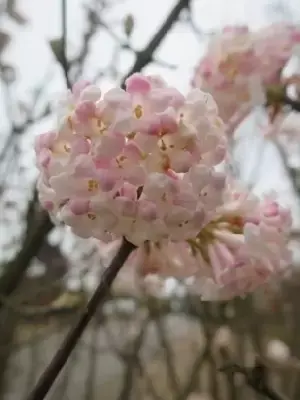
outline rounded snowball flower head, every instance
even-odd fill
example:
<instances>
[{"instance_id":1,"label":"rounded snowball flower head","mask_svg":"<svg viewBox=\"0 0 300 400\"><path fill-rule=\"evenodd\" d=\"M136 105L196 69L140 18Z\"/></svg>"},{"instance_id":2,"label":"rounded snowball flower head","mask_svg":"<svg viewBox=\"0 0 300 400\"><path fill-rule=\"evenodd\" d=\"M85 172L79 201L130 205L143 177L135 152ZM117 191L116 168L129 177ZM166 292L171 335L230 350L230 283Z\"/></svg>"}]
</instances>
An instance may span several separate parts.
<instances>
[{"instance_id":1,"label":"rounded snowball flower head","mask_svg":"<svg viewBox=\"0 0 300 400\"><path fill-rule=\"evenodd\" d=\"M97 87L84 81L76 84L59 103L58 125L56 130L39 135L36 140L35 147L39 171L38 188L40 202L53 218L69 225L74 233L82 237L92 237L107 241L123 236L136 245L149 241L157 242L166 239L177 241L184 240L198 233L202 226L212 218L216 208L221 202L225 179L223 174L215 172L215 166L224 160L226 152L226 142L223 123L218 114L218 109L211 95L196 89L184 96L174 88L169 86L159 77L135 74L127 79L125 90L116 87L103 94Z\"/></svg>"}]
</instances>

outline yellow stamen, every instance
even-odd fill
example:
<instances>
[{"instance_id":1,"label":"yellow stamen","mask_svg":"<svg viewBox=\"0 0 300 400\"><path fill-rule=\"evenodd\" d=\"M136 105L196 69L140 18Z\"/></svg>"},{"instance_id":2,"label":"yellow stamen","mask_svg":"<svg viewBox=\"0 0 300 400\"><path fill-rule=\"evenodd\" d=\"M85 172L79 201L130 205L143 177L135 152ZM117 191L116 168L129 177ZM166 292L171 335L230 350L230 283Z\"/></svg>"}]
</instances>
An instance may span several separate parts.
<instances>
[{"instance_id":1,"label":"yellow stamen","mask_svg":"<svg viewBox=\"0 0 300 400\"><path fill-rule=\"evenodd\" d=\"M96 215L93 213L89 212L88 214L87 212L87 217L91 220L95 220L96 219Z\"/></svg>"},{"instance_id":2,"label":"yellow stamen","mask_svg":"<svg viewBox=\"0 0 300 400\"><path fill-rule=\"evenodd\" d=\"M96 181L92 179L88 180L88 191L91 192L99 189L99 183Z\"/></svg>"},{"instance_id":3,"label":"yellow stamen","mask_svg":"<svg viewBox=\"0 0 300 400\"><path fill-rule=\"evenodd\" d=\"M167 171L170 167L170 160L167 154L163 154L162 157L162 161L161 166L164 171Z\"/></svg>"},{"instance_id":4,"label":"yellow stamen","mask_svg":"<svg viewBox=\"0 0 300 400\"><path fill-rule=\"evenodd\" d=\"M141 105L137 105L134 110L135 117L138 119L140 119L142 117L143 113L143 109Z\"/></svg>"},{"instance_id":5,"label":"yellow stamen","mask_svg":"<svg viewBox=\"0 0 300 400\"><path fill-rule=\"evenodd\" d=\"M130 139L134 139L135 135L136 137L136 132L131 132L127 134L127 138Z\"/></svg>"},{"instance_id":6,"label":"yellow stamen","mask_svg":"<svg viewBox=\"0 0 300 400\"><path fill-rule=\"evenodd\" d=\"M67 122L70 129L73 130L73 126L71 117L70 116L67 118Z\"/></svg>"},{"instance_id":7,"label":"yellow stamen","mask_svg":"<svg viewBox=\"0 0 300 400\"><path fill-rule=\"evenodd\" d=\"M160 147L162 151L166 151L167 150L167 146L165 142L163 142L165 141L161 139L160 142Z\"/></svg>"},{"instance_id":8,"label":"yellow stamen","mask_svg":"<svg viewBox=\"0 0 300 400\"><path fill-rule=\"evenodd\" d=\"M66 144L64 144L64 149L68 154L70 151L70 147Z\"/></svg>"}]
</instances>

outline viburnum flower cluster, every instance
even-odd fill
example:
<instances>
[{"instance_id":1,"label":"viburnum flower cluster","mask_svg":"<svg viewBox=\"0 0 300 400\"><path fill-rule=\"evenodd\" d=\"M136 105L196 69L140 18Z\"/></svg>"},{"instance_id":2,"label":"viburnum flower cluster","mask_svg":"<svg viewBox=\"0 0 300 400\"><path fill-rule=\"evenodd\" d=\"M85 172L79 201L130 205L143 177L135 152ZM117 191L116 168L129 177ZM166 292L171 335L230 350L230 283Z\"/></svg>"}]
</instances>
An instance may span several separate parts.
<instances>
[{"instance_id":1,"label":"viburnum flower cluster","mask_svg":"<svg viewBox=\"0 0 300 400\"><path fill-rule=\"evenodd\" d=\"M227 147L225 126L219 116L217 106L212 96L194 88L185 96L158 77L135 74L127 79L125 89L115 88L104 94L95 86L85 82L77 83L60 102L57 130L38 135L35 146L39 171L38 191L41 204L54 219L65 223L80 237L109 241L124 237L138 247L128 261L134 265L138 276L147 277L154 275L164 278L170 276L182 279L194 277L204 299L227 298L245 294L285 270L290 260L290 254L287 248L287 237L291 222L289 212L278 205L274 199L267 198L262 201L233 185L225 173L215 171L216 167L225 159Z\"/></svg>"},{"instance_id":2,"label":"viburnum flower cluster","mask_svg":"<svg viewBox=\"0 0 300 400\"><path fill-rule=\"evenodd\" d=\"M258 32L251 32L247 26L229 26L224 28L221 33L214 36L209 43L207 53L201 60L196 69L192 84L212 94L219 107L221 117L226 123L234 116L242 104L251 102L256 104L264 101L264 93L268 87L280 84L282 70L292 55L295 48L300 42L300 29L294 26L276 23Z\"/></svg>"},{"instance_id":3,"label":"viburnum flower cluster","mask_svg":"<svg viewBox=\"0 0 300 400\"><path fill-rule=\"evenodd\" d=\"M135 264L140 276L155 274L164 277L172 276L181 279L194 277L191 289L198 292L204 300L225 300L237 296L242 296L275 278L282 277L285 273L291 261L291 253L287 246L287 239L291 224L291 218L288 210L279 206L272 196L265 197L261 202L255 195L229 184L224 193L223 204L217 208L214 218L193 238L181 243L151 244L147 243L137 250L130 262Z\"/></svg>"},{"instance_id":4,"label":"viburnum flower cluster","mask_svg":"<svg viewBox=\"0 0 300 400\"><path fill-rule=\"evenodd\" d=\"M225 178L224 174L215 172L214 167L223 160L226 152L226 142L223 123L219 117L216 104L210 95L194 89L185 97L174 88L168 86L160 78L135 74L126 80L126 90L115 88L102 95L97 87L86 82L77 83L60 104L60 116L57 130L39 135L35 147L40 175L38 183L39 196L42 206L48 210L52 216L70 226L74 233L82 237L94 237L98 239L107 240L124 236L136 246L146 241L184 240L198 233L199 229L211 218L221 201Z\"/></svg>"}]
</instances>

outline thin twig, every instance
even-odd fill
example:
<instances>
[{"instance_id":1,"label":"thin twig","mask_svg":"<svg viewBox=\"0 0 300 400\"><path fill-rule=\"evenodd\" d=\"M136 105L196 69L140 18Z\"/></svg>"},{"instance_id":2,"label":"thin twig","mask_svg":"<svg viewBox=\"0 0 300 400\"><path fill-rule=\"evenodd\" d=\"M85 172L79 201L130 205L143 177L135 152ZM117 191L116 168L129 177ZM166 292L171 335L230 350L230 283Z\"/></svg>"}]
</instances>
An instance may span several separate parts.
<instances>
[{"instance_id":1,"label":"thin twig","mask_svg":"<svg viewBox=\"0 0 300 400\"><path fill-rule=\"evenodd\" d=\"M291 107L293 111L300 112L300 101L298 100L294 100L290 98L287 96L285 96L283 100L284 104L285 104Z\"/></svg>"},{"instance_id":2,"label":"thin twig","mask_svg":"<svg viewBox=\"0 0 300 400\"><path fill-rule=\"evenodd\" d=\"M266 366L261 363L257 361L253 368L249 368L243 367L238 364L234 362L230 362L222 367L219 371L225 372L230 374L234 374L238 373L244 376L247 385L251 387L255 392L264 396L270 400L287 400L289 399L268 385L267 380L267 370Z\"/></svg>"},{"instance_id":3,"label":"thin twig","mask_svg":"<svg viewBox=\"0 0 300 400\"><path fill-rule=\"evenodd\" d=\"M95 350L93 346L90 346L88 350L88 367L87 376L85 384L85 392L84 399L87 400L93 400L95 397L95 383L97 379L97 363L99 354ZM99 325L93 321L94 322L91 327L91 343L97 343L98 337L98 331Z\"/></svg>"},{"instance_id":4,"label":"thin twig","mask_svg":"<svg viewBox=\"0 0 300 400\"><path fill-rule=\"evenodd\" d=\"M85 309L72 329L70 330L61 346L48 366L38 381L35 387L26 400L43 400L47 394L76 345L89 322L95 313L98 307L101 307L111 286L119 271L131 252L134 250L135 246L124 239L118 252L113 259L109 267L103 273L99 284L93 295L89 301Z\"/></svg>"},{"instance_id":5,"label":"thin twig","mask_svg":"<svg viewBox=\"0 0 300 400\"><path fill-rule=\"evenodd\" d=\"M15 259L6 267L4 272L0 280L0 292L2 297L4 298L10 295L14 291L21 281L32 259L35 255L44 242L45 238L50 231L53 226L46 212L40 216L40 220L36 224L34 232L26 236L24 243L22 247L18 253ZM0 309L2 308L3 304L0 300Z\"/></svg>"},{"instance_id":6,"label":"thin twig","mask_svg":"<svg viewBox=\"0 0 300 400\"><path fill-rule=\"evenodd\" d=\"M191 394L195 388L198 382L199 372L199 371L205 360L208 356L210 351L209 345L207 343L204 351L199 353L196 358L192 366L190 371L188 380L176 398L176 400L184 400L188 398L189 394Z\"/></svg>"},{"instance_id":7,"label":"thin twig","mask_svg":"<svg viewBox=\"0 0 300 400\"><path fill-rule=\"evenodd\" d=\"M173 351L168 341L164 321L161 315L157 314L153 319L156 325L156 327L161 346L163 349L165 355L165 359L167 370L167 374L171 391L173 391L175 396L177 394L180 386L178 380L175 364Z\"/></svg>"},{"instance_id":8,"label":"thin twig","mask_svg":"<svg viewBox=\"0 0 300 400\"><path fill-rule=\"evenodd\" d=\"M126 364L126 368L124 373L123 386L117 400L130 400L132 397L132 392L134 385L134 373L137 367L137 359L147 330L148 324L148 320L146 319L141 326L140 331L137 335L132 344L132 347L129 353L125 355L123 359Z\"/></svg>"},{"instance_id":9,"label":"thin twig","mask_svg":"<svg viewBox=\"0 0 300 400\"><path fill-rule=\"evenodd\" d=\"M69 77L69 65L67 55L67 0L61 0L61 10L62 8L61 14L62 22L61 20L62 30L62 36L61 41L62 45L61 47L62 51L61 58L61 65L65 76L65 80L68 88L71 88L71 83Z\"/></svg>"},{"instance_id":10,"label":"thin twig","mask_svg":"<svg viewBox=\"0 0 300 400\"><path fill-rule=\"evenodd\" d=\"M166 35L172 27L177 20L181 13L185 9L189 7L190 0L179 0L177 4L173 8L160 28L150 41L144 50L137 53L137 57L132 67L122 81L122 87L123 87L127 78L134 73L143 69L146 65L152 61L153 54L159 46Z\"/></svg>"}]
</instances>

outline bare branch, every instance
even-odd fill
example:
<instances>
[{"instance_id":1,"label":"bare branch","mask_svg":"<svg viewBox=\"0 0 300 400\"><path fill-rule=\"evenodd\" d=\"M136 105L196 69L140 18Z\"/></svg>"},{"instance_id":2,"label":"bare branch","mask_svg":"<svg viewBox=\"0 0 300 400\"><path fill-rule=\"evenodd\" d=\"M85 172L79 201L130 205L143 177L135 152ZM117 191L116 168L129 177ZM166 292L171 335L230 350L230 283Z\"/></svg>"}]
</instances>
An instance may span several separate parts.
<instances>
[{"instance_id":1,"label":"bare branch","mask_svg":"<svg viewBox=\"0 0 300 400\"><path fill-rule=\"evenodd\" d=\"M178 392L180 386L176 372L176 369L174 359L173 352L168 340L165 328L164 322L160 314L155 315L153 319L156 325L158 336L165 355L165 360L167 368L167 375L169 379L169 385L171 390L175 396Z\"/></svg>"},{"instance_id":2,"label":"bare branch","mask_svg":"<svg viewBox=\"0 0 300 400\"><path fill-rule=\"evenodd\" d=\"M181 11L189 6L191 0L179 0L166 19L160 28L154 36L150 41L144 50L138 52L136 60L132 67L122 81L122 86L124 86L125 82L128 77L134 73L143 69L146 65L152 61L153 54L159 46L166 35L172 27L177 20L180 15Z\"/></svg>"},{"instance_id":3,"label":"bare branch","mask_svg":"<svg viewBox=\"0 0 300 400\"><path fill-rule=\"evenodd\" d=\"M28 396L27 400L43 400L47 394L69 357L76 345L85 329L97 310L97 308L102 306L111 286L119 271L128 257L130 253L134 250L135 246L124 239L122 244L118 252L107 269L103 273L99 284L97 288L77 322L69 332L61 346L58 350L51 362L41 376L32 392Z\"/></svg>"},{"instance_id":4,"label":"bare branch","mask_svg":"<svg viewBox=\"0 0 300 400\"><path fill-rule=\"evenodd\" d=\"M257 360L254 366L250 368L243 367L238 364L234 362L230 361L222 367L219 370L228 374L233 375L238 373L244 376L247 385L254 389L257 393L262 395L271 400L288 400L284 395L276 391L271 387L269 385L267 381L267 370L266 366ZM227 352L224 348L225 355Z\"/></svg>"},{"instance_id":5,"label":"bare branch","mask_svg":"<svg viewBox=\"0 0 300 400\"><path fill-rule=\"evenodd\" d=\"M208 344L207 344L203 352L200 352L197 356L191 368L191 370L189 374L189 378L182 390L181 390L176 398L176 400L183 400L187 399L189 394L193 391L198 381L199 371L204 362L208 355L210 350Z\"/></svg>"},{"instance_id":6,"label":"bare branch","mask_svg":"<svg viewBox=\"0 0 300 400\"><path fill-rule=\"evenodd\" d=\"M62 0L61 3L61 9L62 7L61 15L62 19L61 23L62 27L62 40L61 38L62 44L61 65L63 69L65 77L65 80L68 88L71 88L71 83L69 77L69 65L67 57L67 0Z\"/></svg>"},{"instance_id":7,"label":"bare branch","mask_svg":"<svg viewBox=\"0 0 300 400\"><path fill-rule=\"evenodd\" d=\"M141 347L143 343L144 338L148 324L148 320L146 319L141 327L140 331L136 337L132 345L132 348L128 354L123 358L126 363L126 367L124 375L123 386L121 390L119 397L118 395L118 400L130 400L132 397L133 382L134 376L134 372L137 367L137 358Z\"/></svg>"},{"instance_id":8,"label":"bare branch","mask_svg":"<svg viewBox=\"0 0 300 400\"><path fill-rule=\"evenodd\" d=\"M285 96L284 99L284 104L288 105L293 111L300 112L300 101L298 100L294 100L292 99L287 96Z\"/></svg>"},{"instance_id":9,"label":"bare branch","mask_svg":"<svg viewBox=\"0 0 300 400\"><path fill-rule=\"evenodd\" d=\"M52 228L52 224L47 214L44 212L36 223L35 230L28 234L25 239L24 243L22 247L13 261L7 265L2 276L0 280L0 294L5 297L10 295L15 289L18 285L22 279L26 271L29 264L32 259L44 242L45 238ZM0 310L2 307L2 303L0 303Z\"/></svg>"}]
</instances>

